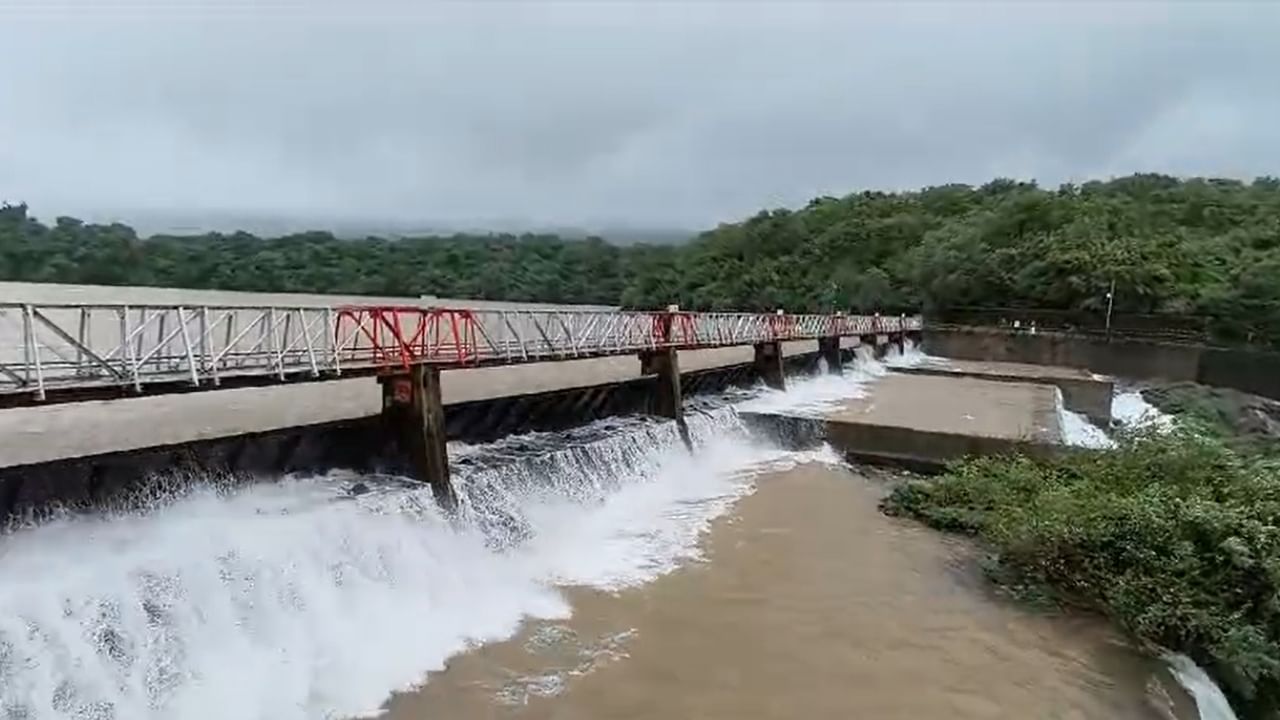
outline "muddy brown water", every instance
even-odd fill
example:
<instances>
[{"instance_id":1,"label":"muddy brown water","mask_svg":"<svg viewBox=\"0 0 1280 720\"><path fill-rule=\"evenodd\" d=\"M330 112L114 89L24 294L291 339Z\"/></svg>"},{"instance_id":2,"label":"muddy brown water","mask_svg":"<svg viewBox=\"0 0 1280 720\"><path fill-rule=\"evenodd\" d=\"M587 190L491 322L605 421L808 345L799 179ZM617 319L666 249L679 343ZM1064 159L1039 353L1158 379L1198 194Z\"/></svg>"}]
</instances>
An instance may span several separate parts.
<instances>
[{"instance_id":1,"label":"muddy brown water","mask_svg":"<svg viewBox=\"0 0 1280 720\"><path fill-rule=\"evenodd\" d=\"M386 720L437 718L544 718L556 720L646 718L948 718L954 720L989 718L1196 718L1195 709L1157 663L1128 646L1101 619L1032 612L994 595L977 570L977 550L967 541L944 536L908 521L884 517L876 507L887 486L854 471L820 463L758 478L758 489L716 522L704 540L705 558L643 586L614 593L576 588L566 589L575 611L569 620L530 622L515 638L455 657L420 689L393 697L386 710Z\"/></svg>"}]
</instances>

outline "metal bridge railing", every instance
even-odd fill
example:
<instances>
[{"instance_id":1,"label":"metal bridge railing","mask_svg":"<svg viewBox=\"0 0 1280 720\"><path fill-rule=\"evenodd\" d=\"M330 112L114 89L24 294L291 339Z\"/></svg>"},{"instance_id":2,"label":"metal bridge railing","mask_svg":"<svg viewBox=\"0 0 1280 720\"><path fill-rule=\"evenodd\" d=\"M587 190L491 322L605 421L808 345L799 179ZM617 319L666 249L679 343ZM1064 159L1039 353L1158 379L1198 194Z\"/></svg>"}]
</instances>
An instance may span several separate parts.
<instances>
[{"instance_id":1,"label":"metal bridge railing","mask_svg":"<svg viewBox=\"0 0 1280 720\"><path fill-rule=\"evenodd\" d=\"M178 383L194 387L218 387L230 379L252 377L264 381L315 378L392 370L423 363L452 368L626 354L669 347L696 349L823 337L921 330L920 317L903 317L536 309L469 309L410 306L207 306L0 304L0 395L29 392L42 401L48 391L122 387L141 392L145 385Z\"/></svg>"}]
</instances>

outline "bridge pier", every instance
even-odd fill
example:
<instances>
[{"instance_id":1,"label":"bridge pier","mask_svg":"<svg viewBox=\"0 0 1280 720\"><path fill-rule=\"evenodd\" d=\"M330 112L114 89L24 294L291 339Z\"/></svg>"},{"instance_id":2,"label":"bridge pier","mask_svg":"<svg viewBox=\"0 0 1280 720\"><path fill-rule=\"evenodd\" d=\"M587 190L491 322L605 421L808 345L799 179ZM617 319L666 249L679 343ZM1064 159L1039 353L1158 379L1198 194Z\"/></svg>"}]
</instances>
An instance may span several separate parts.
<instances>
[{"instance_id":1,"label":"bridge pier","mask_svg":"<svg viewBox=\"0 0 1280 720\"><path fill-rule=\"evenodd\" d=\"M785 377L783 367L783 357L781 343L774 341L754 344L754 367L756 371L768 387L780 390L785 390Z\"/></svg>"},{"instance_id":2,"label":"bridge pier","mask_svg":"<svg viewBox=\"0 0 1280 720\"><path fill-rule=\"evenodd\" d=\"M439 368L418 363L407 372L378 378L383 392L382 417L387 430L393 437L400 452L408 457L411 470L416 479L429 483L438 503L448 510L456 505L456 496L450 480Z\"/></svg>"},{"instance_id":3,"label":"bridge pier","mask_svg":"<svg viewBox=\"0 0 1280 720\"><path fill-rule=\"evenodd\" d=\"M642 352L640 355L642 375L656 375L656 382L649 402L650 414L674 419L686 446L691 444L682 408L682 392L677 350L672 347L662 349Z\"/></svg>"},{"instance_id":4,"label":"bridge pier","mask_svg":"<svg viewBox=\"0 0 1280 720\"><path fill-rule=\"evenodd\" d=\"M840 336L831 336L818 338L818 347L819 357L826 362L829 373L838 375L842 373L840 342Z\"/></svg>"},{"instance_id":5,"label":"bridge pier","mask_svg":"<svg viewBox=\"0 0 1280 720\"><path fill-rule=\"evenodd\" d=\"M859 336L859 347L867 347L871 349L873 358L879 358L883 353L880 343L879 336L875 334L863 334Z\"/></svg>"}]
</instances>

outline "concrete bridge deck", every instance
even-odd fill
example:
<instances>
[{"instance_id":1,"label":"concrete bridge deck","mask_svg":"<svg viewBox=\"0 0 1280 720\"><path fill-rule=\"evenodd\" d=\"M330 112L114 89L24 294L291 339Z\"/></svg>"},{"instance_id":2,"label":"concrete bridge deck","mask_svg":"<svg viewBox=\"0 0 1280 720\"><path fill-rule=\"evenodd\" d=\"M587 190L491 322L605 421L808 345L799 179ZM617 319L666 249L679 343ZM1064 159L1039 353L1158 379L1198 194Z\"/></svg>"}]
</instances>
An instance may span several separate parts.
<instances>
[{"instance_id":1,"label":"concrete bridge deck","mask_svg":"<svg viewBox=\"0 0 1280 720\"><path fill-rule=\"evenodd\" d=\"M331 467L381 468L429 482L443 504L453 500L446 446L448 438L473 436L463 427L515 431L512 415L534 414L526 428L550 428L609 414L641 411L672 418L685 434L681 383L688 374L694 387L707 386L706 368L732 368L711 383L742 381L742 366L773 387L783 388L786 356L813 352L839 370L842 345L865 342L881 345L921 329L920 318L816 314L629 311L608 308L465 302L437 299L322 298L141 288L6 284L0 287L0 408L0 494L6 507L28 506L63 494L53 486L68 483L79 497L140 481L157 472L231 472L316 471Z\"/></svg>"},{"instance_id":2,"label":"concrete bridge deck","mask_svg":"<svg viewBox=\"0 0 1280 720\"><path fill-rule=\"evenodd\" d=\"M26 464L339 421L379 414L382 400L371 378L353 378L317 383L232 389L212 393L178 394L16 408L0 410L0 467ZM452 370L442 372L443 401L446 405L511 396L618 383L641 378L641 366L632 355L513 366ZM749 346L681 352L681 371L689 372L747 364L753 361L753 348ZM783 344L784 356L795 356L816 352L816 341L796 341ZM857 338L846 338L845 347L857 345Z\"/></svg>"},{"instance_id":3,"label":"concrete bridge deck","mask_svg":"<svg viewBox=\"0 0 1280 720\"><path fill-rule=\"evenodd\" d=\"M474 368L619 356L654 356L672 351L767 345L799 340L821 340L831 349L840 337L899 335L922 328L920 317L829 314L690 312L673 307L649 311L511 307L454 307L427 301L314 305L228 305L13 302L0 298L0 407L218 390L248 386L327 381L335 378Z\"/></svg>"}]
</instances>

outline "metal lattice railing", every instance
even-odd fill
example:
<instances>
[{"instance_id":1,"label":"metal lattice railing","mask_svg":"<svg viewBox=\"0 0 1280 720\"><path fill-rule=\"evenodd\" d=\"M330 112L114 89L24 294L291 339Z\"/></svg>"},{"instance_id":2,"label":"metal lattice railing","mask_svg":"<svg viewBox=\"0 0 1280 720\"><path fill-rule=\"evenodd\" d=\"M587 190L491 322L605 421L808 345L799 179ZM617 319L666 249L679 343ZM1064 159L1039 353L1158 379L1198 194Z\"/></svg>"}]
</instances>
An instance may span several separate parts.
<instances>
[{"instance_id":1,"label":"metal lattice railing","mask_svg":"<svg viewBox=\"0 0 1280 720\"><path fill-rule=\"evenodd\" d=\"M470 367L627 354L670 347L696 349L850 335L885 334L921 330L920 317L614 311L428 308L416 306L271 306L257 307L207 306L0 304L0 396L26 392L43 401L49 391L75 391L117 387L142 392L145 386L220 387L237 378L269 382L387 371L422 363L448 367Z\"/></svg>"}]
</instances>

